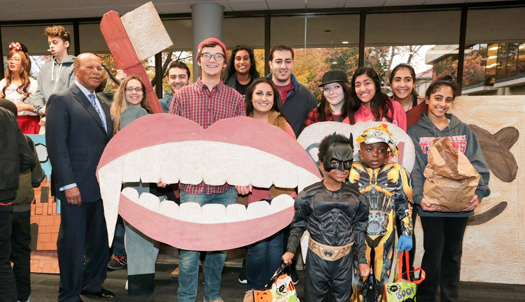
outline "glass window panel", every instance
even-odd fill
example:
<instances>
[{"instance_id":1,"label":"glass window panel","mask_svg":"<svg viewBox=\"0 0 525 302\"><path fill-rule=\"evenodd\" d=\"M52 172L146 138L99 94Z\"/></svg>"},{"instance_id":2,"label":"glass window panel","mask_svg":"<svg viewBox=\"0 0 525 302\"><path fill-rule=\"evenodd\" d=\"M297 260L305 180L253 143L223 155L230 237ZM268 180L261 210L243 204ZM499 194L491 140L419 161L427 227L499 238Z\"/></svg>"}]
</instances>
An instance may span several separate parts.
<instances>
[{"instance_id":1,"label":"glass window panel","mask_svg":"<svg viewBox=\"0 0 525 302\"><path fill-rule=\"evenodd\" d=\"M520 63L520 53L519 45L525 41L525 35L523 31L525 24L525 8L506 8L502 9L469 9L467 21L466 44L473 47L465 50L463 86L463 94L495 94L497 89L506 87L505 81L514 81L507 85L512 88L513 93L523 93L525 86L525 80L521 84L515 82L516 76L523 75L522 71L523 67ZM487 45L487 52L475 51L475 45ZM484 71L484 81L478 75Z\"/></svg>"},{"instance_id":2,"label":"glass window panel","mask_svg":"<svg viewBox=\"0 0 525 302\"><path fill-rule=\"evenodd\" d=\"M525 75L525 43L521 43L519 47L519 52L517 68L517 75L521 76L524 75Z\"/></svg>"},{"instance_id":3,"label":"glass window panel","mask_svg":"<svg viewBox=\"0 0 525 302\"><path fill-rule=\"evenodd\" d=\"M89 52L97 54L109 54L109 49L100 29L100 22L96 23L84 23L79 25L79 31L80 51L81 53L85 52Z\"/></svg>"},{"instance_id":4,"label":"glass window panel","mask_svg":"<svg viewBox=\"0 0 525 302\"><path fill-rule=\"evenodd\" d=\"M365 48L365 65L373 67L379 74L384 85L388 86L388 78L392 69L400 63L410 64L416 70L416 90L421 93L432 79L447 74L454 76L457 74L457 59L461 11L456 10L451 11L423 12L391 13L383 13L367 14L366 19Z\"/></svg>"},{"instance_id":5,"label":"glass window panel","mask_svg":"<svg viewBox=\"0 0 525 302\"><path fill-rule=\"evenodd\" d=\"M189 67L192 79L193 77L192 50L193 34L192 19L170 19L162 21L174 45L166 49L162 54L162 63L163 67L166 66L163 70L163 93L162 97L165 98L172 97L173 93L167 81L167 73L168 61L182 61ZM190 78L189 85L193 82Z\"/></svg>"},{"instance_id":6,"label":"glass window panel","mask_svg":"<svg viewBox=\"0 0 525 302\"><path fill-rule=\"evenodd\" d=\"M505 73L507 54L507 44L505 43L499 43L498 47L497 62L496 68L497 66L496 75L496 80L505 78Z\"/></svg>"},{"instance_id":7,"label":"glass window panel","mask_svg":"<svg viewBox=\"0 0 525 302\"><path fill-rule=\"evenodd\" d=\"M180 51L192 51L193 31L191 18L187 20L162 20L163 23L174 45L164 51L171 51L175 52Z\"/></svg>"},{"instance_id":8,"label":"glass window panel","mask_svg":"<svg viewBox=\"0 0 525 302\"><path fill-rule=\"evenodd\" d=\"M255 18L225 18L223 21L223 41L228 49L228 60L230 60L231 54L231 50L238 45L246 45L252 48L254 51L255 60L256 64L256 68L260 76L264 76L265 65L266 61L265 59L264 42L265 37L264 32L265 27L264 18L260 17Z\"/></svg>"},{"instance_id":9,"label":"glass window panel","mask_svg":"<svg viewBox=\"0 0 525 302\"><path fill-rule=\"evenodd\" d=\"M509 43L508 46L507 54L506 71L506 76L507 78L514 77L516 74L516 67L517 59L519 44L517 43Z\"/></svg>"}]
</instances>

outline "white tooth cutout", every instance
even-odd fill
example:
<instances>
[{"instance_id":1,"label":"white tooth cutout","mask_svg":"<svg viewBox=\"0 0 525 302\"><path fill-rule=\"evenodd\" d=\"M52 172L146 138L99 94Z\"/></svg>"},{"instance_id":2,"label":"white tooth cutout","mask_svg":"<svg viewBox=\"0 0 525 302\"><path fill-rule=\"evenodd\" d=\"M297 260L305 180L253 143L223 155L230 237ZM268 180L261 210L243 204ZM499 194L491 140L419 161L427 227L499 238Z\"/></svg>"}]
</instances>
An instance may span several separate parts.
<instances>
[{"instance_id":1,"label":"white tooth cutout","mask_svg":"<svg viewBox=\"0 0 525 302\"><path fill-rule=\"evenodd\" d=\"M265 188L270 188L274 182L273 173L275 165L282 167L281 162L283 162L282 158L278 161L272 158L273 156L263 152L258 152L257 154L253 154L250 161L253 162L253 168L249 167L252 169L249 173L251 173L251 183L253 186Z\"/></svg>"},{"instance_id":2,"label":"white tooth cutout","mask_svg":"<svg viewBox=\"0 0 525 302\"><path fill-rule=\"evenodd\" d=\"M156 183L159 181L161 172L161 165L164 163L161 161L160 150L160 145L155 145L157 146L153 146L146 148L142 149L140 162L141 164L140 173L141 183Z\"/></svg>"},{"instance_id":3,"label":"white tooth cutout","mask_svg":"<svg viewBox=\"0 0 525 302\"><path fill-rule=\"evenodd\" d=\"M179 219L179 205L178 205L173 201L169 200L165 200L160 203L159 212L161 214L168 217L175 219Z\"/></svg>"},{"instance_id":4,"label":"white tooth cutout","mask_svg":"<svg viewBox=\"0 0 525 302\"><path fill-rule=\"evenodd\" d=\"M147 209L158 213L160 209L160 202L159 197L156 196L150 193L142 193L139 198L138 200L138 204Z\"/></svg>"},{"instance_id":5,"label":"white tooth cutout","mask_svg":"<svg viewBox=\"0 0 525 302\"><path fill-rule=\"evenodd\" d=\"M127 187L122 190L122 195L123 195L130 200L136 203L138 203L139 195L138 191L135 189L131 187Z\"/></svg>"},{"instance_id":6,"label":"white tooth cutout","mask_svg":"<svg viewBox=\"0 0 525 302\"><path fill-rule=\"evenodd\" d=\"M318 182L322 180L315 175L307 171L302 168L298 168L297 179L298 183L297 187L297 191L300 192L304 190L304 188L305 188L317 182Z\"/></svg>"},{"instance_id":7,"label":"white tooth cutout","mask_svg":"<svg viewBox=\"0 0 525 302\"><path fill-rule=\"evenodd\" d=\"M223 222L223 221L226 217L226 208L224 205L220 204L206 204L201 208L202 214L202 218L201 222L204 223L218 223Z\"/></svg>"},{"instance_id":8,"label":"white tooth cutout","mask_svg":"<svg viewBox=\"0 0 525 302\"><path fill-rule=\"evenodd\" d=\"M208 152L214 152L213 144L210 145L209 142L203 141L188 141L181 144L183 156L179 167L180 182L186 184L192 184L196 185L202 182L203 159L207 156ZM172 167L175 169L178 167ZM209 148L211 150L206 150Z\"/></svg>"},{"instance_id":9,"label":"white tooth cutout","mask_svg":"<svg viewBox=\"0 0 525 302\"><path fill-rule=\"evenodd\" d=\"M202 221L201 208L199 204L195 202L185 202L187 203L182 203L179 207L179 219L185 221L199 223Z\"/></svg>"},{"instance_id":10,"label":"white tooth cutout","mask_svg":"<svg viewBox=\"0 0 525 302\"><path fill-rule=\"evenodd\" d=\"M160 157L157 159L161 162L160 171L160 178L164 183L169 184L175 184L179 182L180 176L180 172L181 161L185 160L181 153L181 148L179 143L170 143L166 144L160 145Z\"/></svg>"},{"instance_id":11,"label":"white tooth cutout","mask_svg":"<svg viewBox=\"0 0 525 302\"><path fill-rule=\"evenodd\" d=\"M123 164L122 181L127 183L130 182L139 182L140 180L141 165L143 158L142 153L142 149L127 154L123 156Z\"/></svg>"},{"instance_id":12,"label":"white tooth cutout","mask_svg":"<svg viewBox=\"0 0 525 302\"><path fill-rule=\"evenodd\" d=\"M263 187L269 188L274 183L277 187L286 188L295 188L297 185L297 178L296 169L294 165L274 155L252 149L253 151L252 160L256 162L256 170L252 170L253 176L252 174L253 185L256 186L264 185ZM257 170L257 174L253 172Z\"/></svg>"},{"instance_id":13,"label":"white tooth cutout","mask_svg":"<svg viewBox=\"0 0 525 302\"><path fill-rule=\"evenodd\" d=\"M120 198L120 192L122 184L123 157L116 159L99 170L99 174L98 172L102 201L103 199L104 212L107 228L109 244L110 248L112 244L118 217L118 213Z\"/></svg>"},{"instance_id":14,"label":"white tooth cutout","mask_svg":"<svg viewBox=\"0 0 525 302\"><path fill-rule=\"evenodd\" d=\"M270 204L266 201L262 200L264 201L259 201L251 203L248 205L247 212L248 219L252 219L261 217L266 216L271 214L271 208Z\"/></svg>"},{"instance_id":15,"label":"white tooth cutout","mask_svg":"<svg viewBox=\"0 0 525 302\"><path fill-rule=\"evenodd\" d=\"M229 176L231 170L235 170L239 161L236 156L236 152L227 152L231 150L230 144L222 143L204 143L205 145L209 145L210 150L214 152L208 152L205 157L202 158L203 170L203 181L207 184L216 186L225 184Z\"/></svg>"},{"instance_id":16,"label":"white tooth cutout","mask_svg":"<svg viewBox=\"0 0 525 302\"><path fill-rule=\"evenodd\" d=\"M276 213L280 211L294 206L294 200L290 195L286 194L282 194L272 199L271 204L270 203L271 211L272 213Z\"/></svg>"},{"instance_id":17,"label":"white tooth cutout","mask_svg":"<svg viewBox=\"0 0 525 302\"><path fill-rule=\"evenodd\" d=\"M247 211L245 206L241 204L232 204L227 206L226 211L226 215L224 223L225 222L230 222L243 221L247 219Z\"/></svg>"}]
</instances>

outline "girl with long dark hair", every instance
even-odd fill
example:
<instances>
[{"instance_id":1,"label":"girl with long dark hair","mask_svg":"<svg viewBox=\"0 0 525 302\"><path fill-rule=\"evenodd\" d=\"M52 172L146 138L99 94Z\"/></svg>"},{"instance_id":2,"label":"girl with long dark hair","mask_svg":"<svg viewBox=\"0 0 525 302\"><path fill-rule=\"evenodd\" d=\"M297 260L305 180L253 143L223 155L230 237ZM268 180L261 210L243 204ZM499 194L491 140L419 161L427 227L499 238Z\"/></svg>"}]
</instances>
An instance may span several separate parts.
<instances>
[{"instance_id":1,"label":"girl with long dark hair","mask_svg":"<svg viewBox=\"0 0 525 302\"><path fill-rule=\"evenodd\" d=\"M233 88L238 91L241 95L245 96L247 87L256 79L259 78L259 74L256 68L256 64L253 50L249 46L243 45L238 45L233 49L231 57L229 61L227 75L225 81L226 85Z\"/></svg>"},{"instance_id":2,"label":"girl with long dark hair","mask_svg":"<svg viewBox=\"0 0 525 302\"><path fill-rule=\"evenodd\" d=\"M306 127L314 123L326 121L335 121L342 122L347 116L348 105L351 97L351 88L349 84L348 77L344 71L340 70L331 70L323 74L322 83L318 86L322 88L323 92L321 96L321 101L318 107L313 109L309 114L305 123L305 127Z\"/></svg>"},{"instance_id":3,"label":"girl with long dark hair","mask_svg":"<svg viewBox=\"0 0 525 302\"><path fill-rule=\"evenodd\" d=\"M348 117L343 121L351 124L355 124L359 122L374 121L385 121L396 125L406 131L406 116L401 105L397 102L392 101L388 96L381 91L381 84L379 76L373 68L367 67L361 67L356 70L352 78L352 91L351 89L352 100L349 104L348 113Z\"/></svg>"}]
</instances>

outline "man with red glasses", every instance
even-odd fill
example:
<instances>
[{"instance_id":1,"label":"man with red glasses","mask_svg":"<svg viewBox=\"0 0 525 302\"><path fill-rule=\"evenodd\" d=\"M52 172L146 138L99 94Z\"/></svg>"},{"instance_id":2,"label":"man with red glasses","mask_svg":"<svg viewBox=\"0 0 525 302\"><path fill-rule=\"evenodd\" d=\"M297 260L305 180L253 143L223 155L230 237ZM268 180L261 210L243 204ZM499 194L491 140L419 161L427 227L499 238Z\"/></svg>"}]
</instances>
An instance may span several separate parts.
<instances>
[{"instance_id":1,"label":"man with red glasses","mask_svg":"<svg viewBox=\"0 0 525 302\"><path fill-rule=\"evenodd\" d=\"M222 83L221 75L227 64L225 45L219 40L215 38L208 38L200 43L198 47L197 62L201 68L202 74L194 84L183 87L175 93L170 109L170 113L184 117L194 121L206 129L221 118L226 118L246 115L243 97L235 90ZM207 185L203 182L198 185L180 184L180 204L187 202L197 202L202 206L209 203L213 203L227 205L235 203L237 198L237 191L242 195L249 193L251 187L238 187L234 188L228 184L217 186ZM180 270L179 277L178 302L192 302L196 300L198 286L199 252L181 250L179 265ZM204 261L205 273L204 302L222 302L219 291L222 277L222 271L226 257L226 251L208 252Z\"/></svg>"}]
</instances>

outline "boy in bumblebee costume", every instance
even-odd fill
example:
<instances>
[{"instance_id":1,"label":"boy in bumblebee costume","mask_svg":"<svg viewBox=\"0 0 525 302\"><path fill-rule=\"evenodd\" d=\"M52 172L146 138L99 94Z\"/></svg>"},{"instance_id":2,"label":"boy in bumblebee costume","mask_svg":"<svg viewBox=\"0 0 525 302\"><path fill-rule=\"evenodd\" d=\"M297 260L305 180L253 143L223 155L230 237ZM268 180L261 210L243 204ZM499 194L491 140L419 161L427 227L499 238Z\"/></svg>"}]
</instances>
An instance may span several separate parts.
<instances>
[{"instance_id":1,"label":"boy in bumblebee costume","mask_svg":"<svg viewBox=\"0 0 525 302\"><path fill-rule=\"evenodd\" d=\"M367 232L365 239L366 243L366 259L373 272L368 280L360 277L358 272L354 270L353 285L354 289L351 301L364 301L369 302L382 301L384 284L391 282L396 272L392 273L392 265L396 260L395 246L401 253L404 249L408 251L412 248L412 226L411 215L412 191L410 179L406 170L400 165L396 163L386 163L391 156L396 156L398 152L394 136L388 129L388 125L382 124L380 126L367 128L356 140L360 145L359 155L360 161L353 163L349 179L350 183L357 184L361 193L366 197L369 208L369 212ZM399 238L397 247L395 245L396 235L395 227L397 218L400 222L402 234Z\"/></svg>"},{"instance_id":2,"label":"boy in bumblebee costume","mask_svg":"<svg viewBox=\"0 0 525 302\"><path fill-rule=\"evenodd\" d=\"M352 289L352 272L354 253L357 255L358 269L361 275L366 278L370 272L365 255L366 248L365 238L368 216L368 206L364 197L360 194L356 185L345 183L350 171L353 160L353 151L352 144L345 136L335 134L324 137L319 148L319 167L323 175L323 180L304 189L297 197L295 203L296 212L290 228L290 235L287 247L287 251L282 258L285 263L291 263L302 236L305 230L310 233L310 238L306 261L306 272L305 301L310 302L324 301L327 296L334 302L346 302L350 300Z\"/></svg>"}]
</instances>

